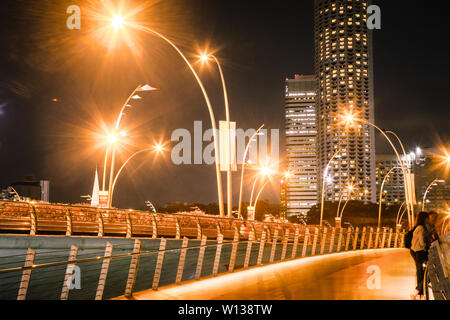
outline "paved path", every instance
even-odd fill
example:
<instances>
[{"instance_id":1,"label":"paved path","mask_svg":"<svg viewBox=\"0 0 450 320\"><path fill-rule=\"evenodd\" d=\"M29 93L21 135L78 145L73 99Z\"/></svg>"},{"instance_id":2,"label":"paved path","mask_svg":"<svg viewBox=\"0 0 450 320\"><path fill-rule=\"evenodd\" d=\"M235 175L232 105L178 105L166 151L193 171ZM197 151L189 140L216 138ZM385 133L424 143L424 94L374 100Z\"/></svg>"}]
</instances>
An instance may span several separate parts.
<instances>
[{"instance_id":1,"label":"paved path","mask_svg":"<svg viewBox=\"0 0 450 320\"><path fill-rule=\"evenodd\" d=\"M132 299L145 300L231 300L235 299L248 300L395 300L408 299L415 286L415 270L413 261L407 249L380 249L341 253L299 259L250 269L203 280L186 282L181 285L173 285L162 287L157 291L148 290L135 293ZM370 266L378 266L381 272L380 289L369 289L367 283L371 275L367 271ZM123 296L116 299L125 299Z\"/></svg>"}]
</instances>

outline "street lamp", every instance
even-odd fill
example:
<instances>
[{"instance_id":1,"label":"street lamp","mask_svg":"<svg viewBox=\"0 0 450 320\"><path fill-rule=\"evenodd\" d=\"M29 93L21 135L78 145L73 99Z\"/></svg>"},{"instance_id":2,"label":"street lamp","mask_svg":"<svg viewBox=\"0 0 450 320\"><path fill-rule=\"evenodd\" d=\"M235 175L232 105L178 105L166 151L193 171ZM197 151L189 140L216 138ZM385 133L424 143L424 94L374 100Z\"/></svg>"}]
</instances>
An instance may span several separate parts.
<instances>
[{"instance_id":1,"label":"street lamp","mask_svg":"<svg viewBox=\"0 0 450 320\"><path fill-rule=\"evenodd\" d=\"M329 167L334 159L340 157L339 152L340 154L340 150L338 150L331 158L325 168L323 178L322 186L321 203L320 223L319 226L322 227L323 221L324 205L325 189L325 185L327 181L327 179Z\"/></svg>"},{"instance_id":2,"label":"street lamp","mask_svg":"<svg viewBox=\"0 0 450 320\"><path fill-rule=\"evenodd\" d=\"M414 221L414 213L413 192L414 192L412 187L413 185L411 179L411 170L410 161L408 161L408 157L405 150L404 145L400 138L395 132L391 131L386 131L385 130L386 134L390 134L394 136L396 138L400 145L404 156L404 160L406 163L407 174L404 178L404 186L406 187L406 191L408 194L410 201L408 202L407 200L407 205L409 205L409 213L410 211L412 217L412 221ZM416 154L419 155L423 152L421 150L418 146L416 149L416 153L413 153L415 158Z\"/></svg>"},{"instance_id":3,"label":"street lamp","mask_svg":"<svg viewBox=\"0 0 450 320\"><path fill-rule=\"evenodd\" d=\"M212 54L202 53L199 59L204 63L208 62L211 58L215 62L218 68L221 80L223 90L225 109L226 118L228 134L227 163L228 161L227 172L227 209L228 217L231 218L232 216L232 183L231 152L231 142L230 121L230 117L228 97L226 84L223 72L221 65L215 55Z\"/></svg>"},{"instance_id":4,"label":"street lamp","mask_svg":"<svg viewBox=\"0 0 450 320\"><path fill-rule=\"evenodd\" d=\"M224 213L223 194L221 177L219 163L219 149L215 117L213 111L210 100L204 87L204 86L195 70L189 61L178 47L170 40L166 37L160 33L148 27L144 26L134 23L130 23L126 21L126 19L120 15L114 15L111 20L111 25L116 31L122 28L126 25L130 26L135 29L151 34L158 37L168 43L180 56L189 68L196 80L201 90L205 100L209 113L211 121L213 133L214 147L216 151L215 154L215 160L218 196L219 202L220 216L223 217Z\"/></svg>"},{"instance_id":5,"label":"street lamp","mask_svg":"<svg viewBox=\"0 0 450 320\"><path fill-rule=\"evenodd\" d=\"M245 151L243 156L241 172L241 178L240 187L239 200L238 219L240 219L242 210L242 205L243 189L244 177L244 173L246 161L246 157L249 150L249 148L255 137L257 136L264 126L264 123L252 136L246 146Z\"/></svg>"},{"instance_id":6,"label":"street lamp","mask_svg":"<svg viewBox=\"0 0 450 320\"><path fill-rule=\"evenodd\" d=\"M152 87L147 84L143 85L138 85L135 90L131 93L123 105L119 113L116 123L115 128L115 132L119 132L120 136L126 136L126 131L120 131L120 125L125 109L130 106L129 104L130 100L138 100L143 99L137 93L137 92L157 90L157 89ZM109 187L109 193L111 193L112 182L114 174L117 136L116 134L111 134L108 138L112 149L110 170ZM111 198L108 194L108 208L111 207ZM107 158L107 151L105 157L105 162L104 173L105 174ZM105 180L105 175L104 175L103 180Z\"/></svg>"},{"instance_id":7,"label":"street lamp","mask_svg":"<svg viewBox=\"0 0 450 320\"><path fill-rule=\"evenodd\" d=\"M196 80L201 90L205 100L209 113L212 126L215 152L215 160L216 172L217 184L219 203L220 216L224 218L224 210L223 195L221 175L220 171L219 162L219 146L218 142L216 121L210 100L208 95L200 78L195 70L192 65L179 48L170 40L166 37L160 33L148 27L143 26L139 25L135 25L136 29L152 34L160 38L169 44L180 56L189 68Z\"/></svg>"},{"instance_id":8,"label":"street lamp","mask_svg":"<svg viewBox=\"0 0 450 320\"><path fill-rule=\"evenodd\" d=\"M396 229L399 230L401 229L401 223L403 216L406 211L406 208L405 208L402 213L402 208L404 207L406 203L404 202L403 201L398 211L396 219Z\"/></svg>"},{"instance_id":9,"label":"street lamp","mask_svg":"<svg viewBox=\"0 0 450 320\"><path fill-rule=\"evenodd\" d=\"M336 220L340 222L341 221L344 210L351 198L351 193L356 190L353 184L349 184L347 188L348 194L348 198L345 203L341 211L340 212L340 207L342 199L342 192L340 198L338 205Z\"/></svg>"},{"instance_id":10,"label":"street lamp","mask_svg":"<svg viewBox=\"0 0 450 320\"><path fill-rule=\"evenodd\" d=\"M391 168L388 173L384 176L381 186L380 191L379 207L378 222L378 228L380 228L381 222L381 213L382 203L383 189L388 177L393 171L397 169L401 169L402 168L398 166L394 166L396 167ZM406 177L404 177L404 183L406 183Z\"/></svg>"},{"instance_id":11,"label":"street lamp","mask_svg":"<svg viewBox=\"0 0 450 320\"><path fill-rule=\"evenodd\" d=\"M445 183L445 181L443 180L438 179L434 179L426 189L426 190L423 197L422 207L422 211L425 211L425 205L426 197L428 193L432 187L433 186L437 185L437 183Z\"/></svg>"},{"instance_id":12,"label":"street lamp","mask_svg":"<svg viewBox=\"0 0 450 320\"><path fill-rule=\"evenodd\" d=\"M391 146L395 153L397 157L399 163L402 169L403 174L406 178L407 172L404 167L403 162L399 154L397 149L390 138L387 135L385 131L380 128L376 125L367 120L363 119L357 117L357 114L353 113L351 109L348 111L344 112L344 114L340 116L342 122L346 127L353 126L355 122L359 122L371 126L376 129L384 136ZM407 183L404 184L405 192L405 197L407 202L409 203L408 210L409 226L412 227L413 219L413 214L410 210L410 206L412 206L412 199L410 199L410 195L408 189Z\"/></svg>"},{"instance_id":13,"label":"street lamp","mask_svg":"<svg viewBox=\"0 0 450 320\"><path fill-rule=\"evenodd\" d=\"M148 148L143 149L138 151L133 154L126 160L118 171L116 175L112 184L110 195L110 206L111 206L116 183L121 173L128 163L136 156L141 153L149 151L153 151L157 153L161 153L165 150L163 145L159 144L156 144L155 146Z\"/></svg>"}]
</instances>

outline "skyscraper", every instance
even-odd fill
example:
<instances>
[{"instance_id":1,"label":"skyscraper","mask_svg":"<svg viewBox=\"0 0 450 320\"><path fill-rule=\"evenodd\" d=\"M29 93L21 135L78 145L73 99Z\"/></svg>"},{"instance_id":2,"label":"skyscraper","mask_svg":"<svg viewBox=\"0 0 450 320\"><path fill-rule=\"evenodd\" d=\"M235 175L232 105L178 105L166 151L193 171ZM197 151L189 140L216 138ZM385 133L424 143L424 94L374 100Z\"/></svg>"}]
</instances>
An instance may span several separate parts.
<instances>
[{"instance_id":1,"label":"skyscraper","mask_svg":"<svg viewBox=\"0 0 450 320\"><path fill-rule=\"evenodd\" d=\"M315 18L315 73L318 80L317 95L316 100L317 106L319 185L327 172L327 182L325 190L325 199L329 201L339 201L342 192L344 200L346 196L345 189L348 184L353 184L356 190L350 198L367 202L376 202L375 155L375 141L373 128L366 125L361 125L351 129L345 129L339 122L339 115L348 110L358 113L361 118L374 123L373 75L372 64L371 31L367 28L367 9L369 4L369 0L315 0L314 12ZM330 165L326 172L325 170L329 161L336 152L339 156Z\"/></svg>"},{"instance_id":2,"label":"skyscraper","mask_svg":"<svg viewBox=\"0 0 450 320\"><path fill-rule=\"evenodd\" d=\"M286 151L286 165L289 176L284 178L284 184L282 187L287 216L300 215L305 215L309 210L313 206L317 203L317 160L316 147L317 139L315 98L316 94L316 80L314 76L305 76L295 75L295 79L286 79L285 104Z\"/></svg>"}]
</instances>

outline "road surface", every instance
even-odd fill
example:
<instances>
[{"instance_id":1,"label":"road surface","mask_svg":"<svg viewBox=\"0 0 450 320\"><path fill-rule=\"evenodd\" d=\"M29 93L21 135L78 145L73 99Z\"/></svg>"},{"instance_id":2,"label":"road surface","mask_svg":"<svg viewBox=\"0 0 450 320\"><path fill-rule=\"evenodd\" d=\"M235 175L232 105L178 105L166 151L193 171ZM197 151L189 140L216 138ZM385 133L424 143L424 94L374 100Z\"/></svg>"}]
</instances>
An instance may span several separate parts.
<instances>
[{"instance_id":1,"label":"road surface","mask_svg":"<svg viewBox=\"0 0 450 320\"><path fill-rule=\"evenodd\" d=\"M230 300L238 299L243 300L407 300L415 288L415 269L413 261L407 249L377 249L333 254L311 257L267 265L203 280L186 282L181 285L173 285L162 287L157 291L148 290L135 293L132 299L145 300ZM380 270L379 289L377 289L376 277L372 271L368 274L368 268L372 266L373 270ZM123 296L116 299L125 299Z\"/></svg>"}]
</instances>

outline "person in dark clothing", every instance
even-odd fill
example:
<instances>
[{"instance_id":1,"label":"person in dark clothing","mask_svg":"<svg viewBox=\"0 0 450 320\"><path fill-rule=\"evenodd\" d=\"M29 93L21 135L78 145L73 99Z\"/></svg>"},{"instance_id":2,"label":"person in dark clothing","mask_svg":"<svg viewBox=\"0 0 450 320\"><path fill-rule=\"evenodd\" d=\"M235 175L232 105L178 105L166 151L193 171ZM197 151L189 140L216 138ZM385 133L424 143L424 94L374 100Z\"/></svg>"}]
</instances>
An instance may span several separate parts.
<instances>
[{"instance_id":1,"label":"person in dark clothing","mask_svg":"<svg viewBox=\"0 0 450 320\"><path fill-rule=\"evenodd\" d=\"M426 225L427 236L428 248L434 241L439 240L439 237L435 227L437 219L437 212L433 211L430 211L428 214L428 222Z\"/></svg>"},{"instance_id":2,"label":"person in dark clothing","mask_svg":"<svg viewBox=\"0 0 450 320\"><path fill-rule=\"evenodd\" d=\"M414 229L410 252L414 260L416 268L417 286L415 292L409 296L412 300L416 300L419 295L420 300L424 299L423 283L424 279L424 274L425 270L424 265L428 260L428 253L429 243L427 235L426 226L428 222L428 212L420 212L417 217Z\"/></svg>"}]
</instances>

